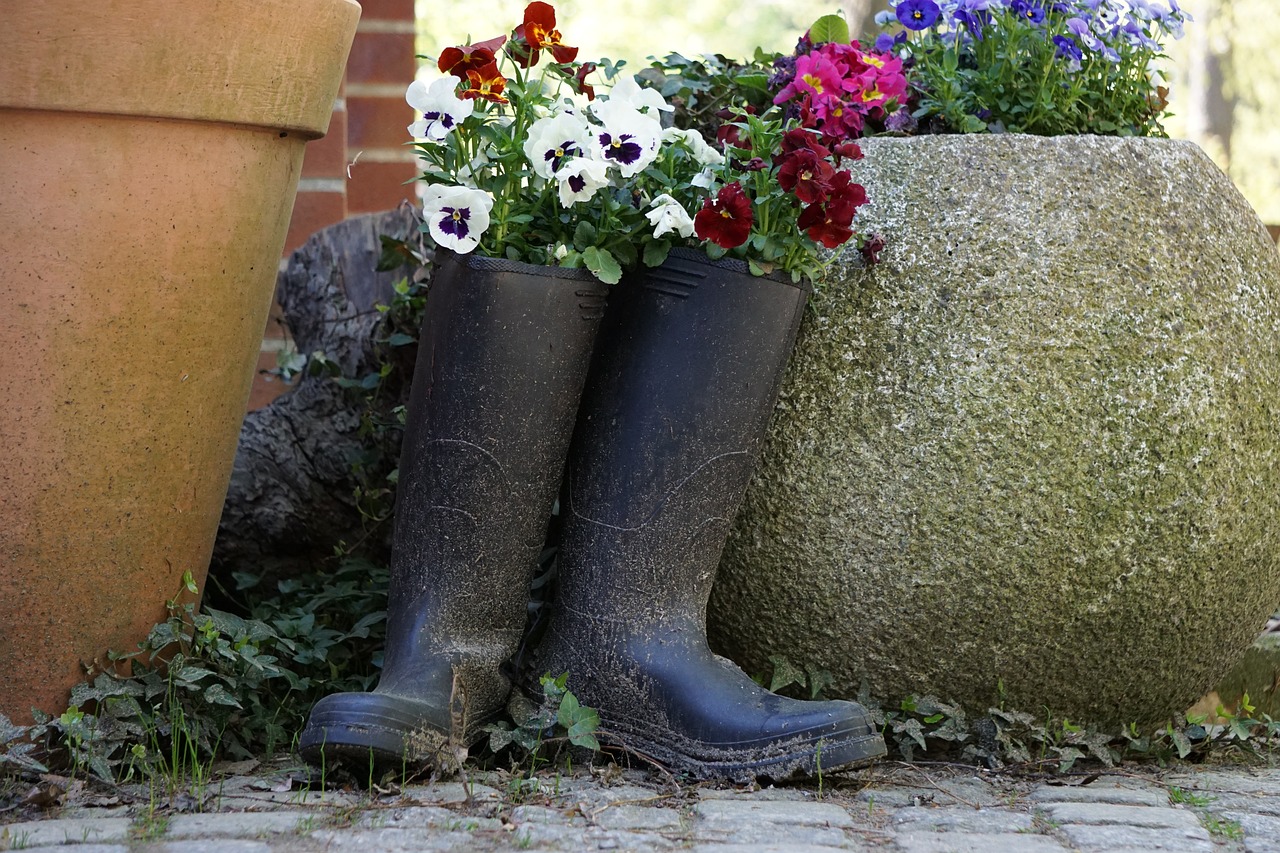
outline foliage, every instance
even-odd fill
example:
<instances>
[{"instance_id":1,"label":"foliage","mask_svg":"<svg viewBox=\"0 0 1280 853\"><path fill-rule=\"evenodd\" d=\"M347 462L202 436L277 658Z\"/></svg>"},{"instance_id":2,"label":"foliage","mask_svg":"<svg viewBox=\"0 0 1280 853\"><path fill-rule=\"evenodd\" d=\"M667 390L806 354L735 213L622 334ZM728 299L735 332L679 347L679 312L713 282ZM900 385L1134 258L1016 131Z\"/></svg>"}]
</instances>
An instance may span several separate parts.
<instances>
[{"instance_id":1,"label":"foliage","mask_svg":"<svg viewBox=\"0 0 1280 853\"><path fill-rule=\"evenodd\" d=\"M566 686L568 673L553 678L549 673L543 675L540 680L543 696L538 706L528 702L522 713L517 713L514 724L503 720L485 727L489 734L488 747L495 755L513 746L523 752L529 763L529 774L531 779L540 766L553 759L543 754L543 750L548 747L557 748L565 743L594 752L601 748L596 736L601 719L595 710L580 704L577 698Z\"/></svg>"},{"instance_id":2,"label":"foliage","mask_svg":"<svg viewBox=\"0 0 1280 853\"><path fill-rule=\"evenodd\" d=\"M106 780L161 776L199 780L215 757L248 758L290 749L314 701L330 692L367 690L374 680L384 634L386 570L349 558L336 569L280 583L276 594L250 601L250 619L207 607L197 614L192 604L169 603L169 618L155 626L136 652L112 655L113 669L73 688L70 708L58 717L39 717L33 727L19 729L0 719L0 744L9 743L0 763L21 771L44 771L50 762Z\"/></svg>"},{"instance_id":3,"label":"foliage","mask_svg":"<svg viewBox=\"0 0 1280 853\"><path fill-rule=\"evenodd\" d=\"M912 112L889 124L891 130L913 131L918 121L922 130L948 132L1018 132L1048 135L1092 133L1127 136L1162 136L1167 92L1153 63L1163 57L1161 41L1167 34L1180 38L1187 15L1171 0L1041 0L892 0L893 11L876 16L884 30L875 43L883 50L897 49L909 64Z\"/></svg>"},{"instance_id":4,"label":"foliage","mask_svg":"<svg viewBox=\"0 0 1280 853\"><path fill-rule=\"evenodd\" d=\"M1210 755L1236 754L1250 758L1263 758L1280 745L1280 721L1256 712L1246 696L1238 714L1218 707L1216 723L1179 715L1150 733L1142 733L1134 723L1119 731L1103 731L1077 724L1046 711L1043 716L992 707L984 715L973 717L958 706L929 697L903 699L896 709L884 709L872 700L865 684L859 700L868 707L889 743L907 761L923 758L953 757L991 767L1031 766L1067 773L1079 760L1093 760L1109 767L1127 760L1154 761L1164 766L1176 760L1201 760Z\"/></svg>"}]
</instances>

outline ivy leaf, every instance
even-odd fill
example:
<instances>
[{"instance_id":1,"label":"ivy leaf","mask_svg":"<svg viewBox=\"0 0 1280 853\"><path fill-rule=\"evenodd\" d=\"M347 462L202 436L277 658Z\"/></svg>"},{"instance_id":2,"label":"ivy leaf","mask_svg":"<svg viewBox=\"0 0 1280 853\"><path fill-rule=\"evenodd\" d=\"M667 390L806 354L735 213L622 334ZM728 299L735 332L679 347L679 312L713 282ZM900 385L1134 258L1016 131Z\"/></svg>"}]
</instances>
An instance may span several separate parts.
<instances>
[{"instance_id":1,"label":"ivy leaf","mask_svg":"<svg viewBox=\"0 0 1280 853\"><path fill-rule=\"evenodd\" d=\"M601 281L608 284L615 284L620 280L622 272L621 266L610 252L593 246L582 252L582 258L587 268Z\"/></svg>"},{"instance_id":2,"label":"ivy leaf","mask_svg":"<svg viewBox=\"0 0 1280 853\"><path fill-rule=\"evenodd\" d=\"M839 15L831 14L820 17L809 29L810 39L815 45L830 42L845 44L850 44L850 35L847 22Z\"/></svg>"},{"instance_id":3,"label":"ivy leaf","mask_svg":"<svg viewBox=\"0 0 1280 853\"><path fill-rule=\"evenodd\" d=\"M772 693L793 684L803 687L807 685L807 679L803 670L792 664L786 656L776 655L768 657L773 666L773 674L769 688Z\"/></svg>"}]
</instances>

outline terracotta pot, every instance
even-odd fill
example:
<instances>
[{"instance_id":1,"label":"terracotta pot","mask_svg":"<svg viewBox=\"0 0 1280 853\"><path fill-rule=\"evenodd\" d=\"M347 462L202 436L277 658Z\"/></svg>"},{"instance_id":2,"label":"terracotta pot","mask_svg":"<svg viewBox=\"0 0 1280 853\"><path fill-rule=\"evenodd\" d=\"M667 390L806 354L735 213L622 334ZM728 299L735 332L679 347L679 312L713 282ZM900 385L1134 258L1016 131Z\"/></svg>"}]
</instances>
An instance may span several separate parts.
<instances>
[{"instance_id":1,"label":"terracotta pot","mask_svg":"<svg viewBox=\"0 0 1280 853\"><path fill-rule=\"evenodd\" d=\"M203 584L307 142L326 130L361 8L350 0L221 0L193 5L156 0L106 0L90 4L57 1L15 4L0 31L0 340L0 448L0 712L21 723L34 707L53 713L65 706L69 690L108 649L131 650L165 614L165 602L180 593L186 572Z\"/></svg>"}]
</instances>

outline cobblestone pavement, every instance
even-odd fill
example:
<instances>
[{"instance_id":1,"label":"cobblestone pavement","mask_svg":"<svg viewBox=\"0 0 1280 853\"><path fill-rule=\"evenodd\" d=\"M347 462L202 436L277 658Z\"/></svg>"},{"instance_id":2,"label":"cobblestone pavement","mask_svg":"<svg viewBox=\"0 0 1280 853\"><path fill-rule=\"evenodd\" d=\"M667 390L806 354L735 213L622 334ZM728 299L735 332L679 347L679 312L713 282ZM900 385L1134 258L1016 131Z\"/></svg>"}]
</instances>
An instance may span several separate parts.
<instances>
[{"instance_id":1,"label":"cobblestone pavement","mask_svg":"<svg viewBox=\"0 0 1280 853\"><path fill-rule=\"evenodd\" d=\"M205 789L121 805L115 796L81 797L82 805L52 808L44 818L0 824L0 849L94 853L161 851L165 853L233 853L335 851L640 851L687 850L702 853L813 853L880 850L901 853L1057 853L1064 851L1138 851L1280 853L1280 769L1234 767L1161 769L1138 765L1096 776L1039 777L993 774L969 766L886 763L854 773L825 779L821 792L816 784L751 790L680 784L644 771L580 768L571 774L544 773L534 782L504 773L476 774L467 786L456 781L376 793L294 790L296 776L285 768L211 782Z\"/></svg>"}]
</instances>

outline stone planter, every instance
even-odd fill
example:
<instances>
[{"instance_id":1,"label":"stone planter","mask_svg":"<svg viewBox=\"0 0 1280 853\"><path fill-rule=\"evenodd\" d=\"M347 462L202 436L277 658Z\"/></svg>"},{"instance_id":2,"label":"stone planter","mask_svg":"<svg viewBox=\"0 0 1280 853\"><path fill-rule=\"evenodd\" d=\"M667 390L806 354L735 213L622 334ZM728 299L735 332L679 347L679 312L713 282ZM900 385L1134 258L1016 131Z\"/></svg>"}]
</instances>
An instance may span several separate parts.
<instances>
[{"instance_id":1,"label":"stone planter","mask_svg":"<svg viewBox=\"0 0 1280 853\"><path fill-rule=\"evenodd\" d=\"M1247 203L1198 147L1179 141L1009 136L870 140L858 170L871 198L858 221L888 240L882 265L866 272L847 255L812 300L760 468L725 553L711 607L714 641L752 672L768 672L770 654L831 671L836 695L854 696L864 678L879 699L931 694L981 711L1004 697L1005 706L1103 724L1157 721L1186 708L1230 668L1257 635L1280 595L1280 255Z\"/></svg>"},{"instance_id":2,"label":"stone planter","mask_svg":"<svg viewBox=\"0 0 1280 853\"><path fill-rule=\"evenodd\" d=\"M51 0L13 5L0 32L0 341L0 448L0 712L23 722L33 706L53 713L64 707L69 690L108 649L130 650L165 613L165 601L181 593L184 573L203 583L307 141L324 134L360 11L352 0L231 0L192 5L156 0L105 0L90 4Z\"/></svg>"}]
</instances>

